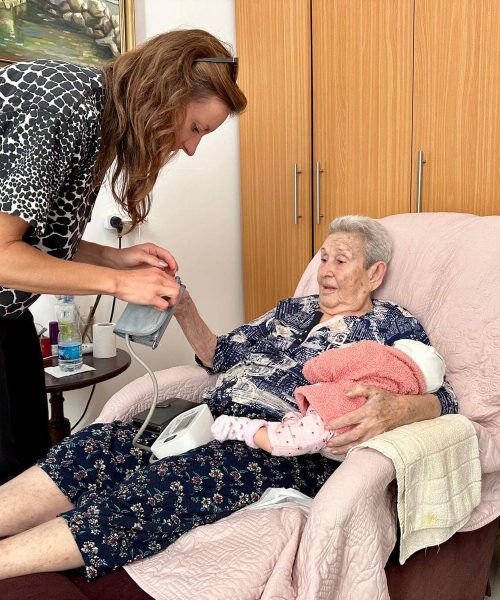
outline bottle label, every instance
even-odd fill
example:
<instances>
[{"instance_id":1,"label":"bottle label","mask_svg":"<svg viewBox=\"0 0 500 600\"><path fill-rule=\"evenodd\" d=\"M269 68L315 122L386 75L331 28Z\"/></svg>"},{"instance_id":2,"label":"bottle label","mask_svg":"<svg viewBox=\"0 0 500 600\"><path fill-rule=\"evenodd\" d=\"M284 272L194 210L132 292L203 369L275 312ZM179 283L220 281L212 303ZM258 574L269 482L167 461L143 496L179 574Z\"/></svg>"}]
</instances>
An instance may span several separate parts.
<instances>
[{"instance_id":1,"label":"bottle label","mask_svg":"<svg viewBox=\"0 0 500 600\"><path fill-rule=\"evenodd\" d=\"M60 360L67 361L71 361L80 359L82 357L81 346L80 342L75 344L67 345L59 345L59 356Z\"/></svg>"}]
</instances>

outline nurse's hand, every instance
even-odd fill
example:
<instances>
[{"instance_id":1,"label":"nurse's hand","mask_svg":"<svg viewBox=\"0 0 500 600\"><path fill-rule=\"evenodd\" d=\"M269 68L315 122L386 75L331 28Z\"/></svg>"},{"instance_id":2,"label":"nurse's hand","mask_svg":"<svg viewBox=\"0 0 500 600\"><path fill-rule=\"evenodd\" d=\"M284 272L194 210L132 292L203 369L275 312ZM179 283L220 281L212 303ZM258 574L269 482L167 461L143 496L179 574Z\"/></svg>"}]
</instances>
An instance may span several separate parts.
<instances>
[{"instance_id":1,"label":"nurse's hand","mask_svg":"<svg viewBox=\"0 0 500 600\"><path fill-rule=\"evenodd\" d=\"M114 283L111 294L124 301L129 303L150 305L155 307L158 311L165 311L171 305L176 304L179 294L180 286L171 274L166 273L164 269L156 267L147 267L143 268L131 268L127 270L112 270Z\"/></svg>"},{"instance_id":2,"label":"nurse's hand","mask_svg":"<svg viewBox=\"0 0 500 600\"><path fill-rule=\"evenodd\" d=\"M169 275L174 276L178 270L178 265L172 254L167 250L152 243L145 243L122 249L116 249L108 248L107 252L112 251L109 255L109 259L115 269L135 269L149 267L156 267L161 269Z\"/></svg>"}]
</instances>

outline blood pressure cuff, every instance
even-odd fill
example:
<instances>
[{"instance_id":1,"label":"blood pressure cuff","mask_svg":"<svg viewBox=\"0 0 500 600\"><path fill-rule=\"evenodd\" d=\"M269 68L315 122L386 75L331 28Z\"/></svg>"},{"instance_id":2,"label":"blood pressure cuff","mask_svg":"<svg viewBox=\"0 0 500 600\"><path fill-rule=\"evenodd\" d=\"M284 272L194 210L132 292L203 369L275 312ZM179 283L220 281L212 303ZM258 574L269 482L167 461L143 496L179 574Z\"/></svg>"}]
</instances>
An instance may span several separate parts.
<instances>
[{"instance_id":1,"label":"blood pressure cuff","mask_svg":"<svg viewBox=\"0 0 500 600\"><path fill-rule=\"evenodd\" d=\"M128 335L130 341L142 344L150 347L154 349L158 346L163 335L175 311L177 304L168 308L166 312L161 312L150 306L129 303L126 307L119 319L114 329L114 333L119 336L124 338ZM179 296L184 292L185 286L181 284ZM175 279L180 283L180 278Z\"/></svg>"}]
</instances>

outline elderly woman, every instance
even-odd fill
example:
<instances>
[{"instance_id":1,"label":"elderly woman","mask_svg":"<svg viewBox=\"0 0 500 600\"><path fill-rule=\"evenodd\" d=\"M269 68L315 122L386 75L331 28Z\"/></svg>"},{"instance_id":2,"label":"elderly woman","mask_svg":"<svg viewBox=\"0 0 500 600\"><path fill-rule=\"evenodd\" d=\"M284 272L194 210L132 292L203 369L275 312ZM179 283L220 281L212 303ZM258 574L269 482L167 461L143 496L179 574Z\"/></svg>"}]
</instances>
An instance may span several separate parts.
<instances>
[{"instance_id":1,"label":"elderly woman","mask_svg":"<svg viewBox=\"0 0 500 600\"><path fill-rule=\"evenodd\" d=\"M10 536L0 541L0 578L36 572L84 567L87 579L99 576L133 560L158 552L191 528L217 520L257 500L267 487L292 487L313 497L338 464L318 454L298 456L275 456L237 441L213 442L176 457L164 458L150 465L148 453L132 446L135 431L130 424L116 422L92 425L54 447L43 461L0 488L0 536ZM343 217L333 221L321 252L321 263L318 271L319 295L283 300L272 311L224 336L216 337L200 317L188 293L184 295L175 314L201 365L220 375L214 388L208 390L204 398L214 416L225 414L252 418L279 419L293 406L292 394L296 387L307 384L301 369L307 360L328 349L367 339L390 345L404 337L430 344L424 330L415 317L391 302L372 299L372 294L381 284L391 257L391 243L381 224L367 217ZM435 395L401 396L368 386L359 386L352 391L367 398L365 406L328 424L333 430L351 424L351 429L329 441L331 452L344 453L352 446L375 435L404 424L458 411L455 395L446 381Z\"/></svg>"}]
</instances>

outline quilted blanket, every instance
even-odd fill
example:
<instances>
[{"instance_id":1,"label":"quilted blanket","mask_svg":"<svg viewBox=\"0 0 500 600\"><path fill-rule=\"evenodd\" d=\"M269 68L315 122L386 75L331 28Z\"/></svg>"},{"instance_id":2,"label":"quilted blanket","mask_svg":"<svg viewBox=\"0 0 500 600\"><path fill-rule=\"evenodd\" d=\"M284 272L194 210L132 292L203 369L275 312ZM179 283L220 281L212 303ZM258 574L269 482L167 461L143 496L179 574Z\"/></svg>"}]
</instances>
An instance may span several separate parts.
<instances>
[{"instance_id":1,"label":"quilted blanket","mask_svg":"<svg viewBox=\"0 0 500 600\"><path fill-rule=\"evenodd\" d=\"M301 509L287 507L278 509L274 508L261 511L236 513L219 522L198 528L183 536L163 552L124 568L138 585L157 600L185 600L189 598L200 600L229 600L295 598L292 574L295 556L307 516Z\"/></svg>"},{"instance_id":2,"label":"quilted blanket","mask_svg":"<svg viewBox=\"0 0 500 600\"><path fill-rule=\"evenodd\" d=\"M396 540L395 489L392 485L396 472L391 461L373 449L364 448L350 454L316 496L307 519L302 509L293 507L265 509L251 513L243 511L212 525L198 528L186 534L166 550L154 556L126 567L127 572L146 592L156 599L181 600L185 598L251 600L262 598L290 600L389 600L384 568ZM160 373L159 378L165 397L182 394L194 401L200 401L202 391L209 379L205 371L196 367L178 367ZM138 398L141 410L151 400L151 382L145 377L131 383L108 403L100 416L100 421L131 417ZM484 428L473 422L479 441L482 472L497 476L500 466L500 451ZM462 530L474 529L487 523L498 515L498 503L491 498L476 508L471 519ZM482 488L488 490L489 484L487 479Z\"/></svg>"}]
</instances>

